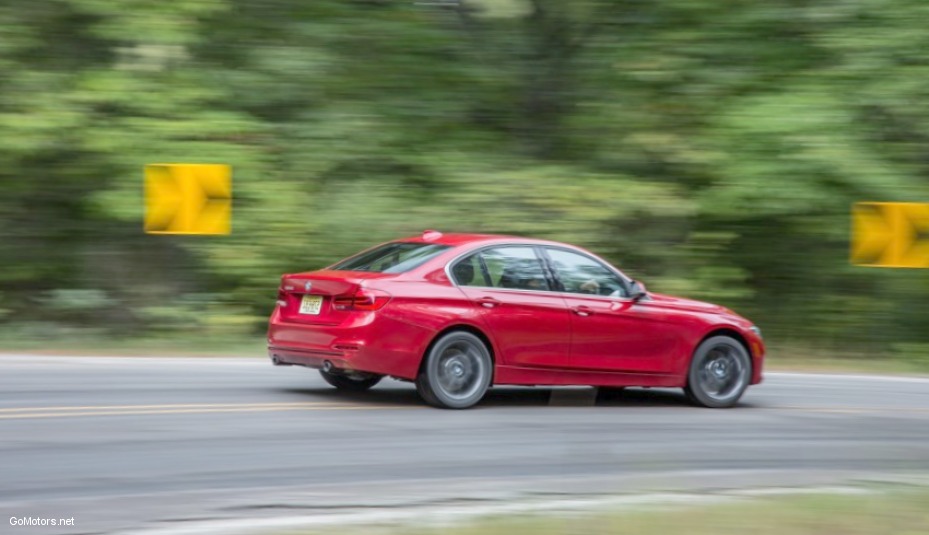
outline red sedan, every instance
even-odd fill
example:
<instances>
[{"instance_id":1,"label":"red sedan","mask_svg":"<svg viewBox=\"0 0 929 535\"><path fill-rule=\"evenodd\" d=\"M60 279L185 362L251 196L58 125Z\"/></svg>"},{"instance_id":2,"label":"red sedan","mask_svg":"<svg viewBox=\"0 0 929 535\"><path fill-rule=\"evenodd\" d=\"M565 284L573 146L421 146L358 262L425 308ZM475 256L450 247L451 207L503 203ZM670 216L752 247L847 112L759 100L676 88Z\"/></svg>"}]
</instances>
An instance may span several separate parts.
<instances>
[{"instance_id":1,"label":"red sedan","mask_svg":"<svg viewBox=\"0 0 929 535\"><path fill-rule=\"evenodd\" d=\"M764 347L758 327L722 306L652 293L600 258L580 248L556 242L494 235L448 234L428 230L419 236L393 241L369 249L319 271L283 275L268 334L268 351L273 364L319 368L325 381L340 389L365 391L386 376L414 382L424 400L434 406L459 409L477 404L491 385L588 385L602 387L682 387L690 401L710 408L735 406L748 385L761 382Z\"/></svg>"}]
</instances>

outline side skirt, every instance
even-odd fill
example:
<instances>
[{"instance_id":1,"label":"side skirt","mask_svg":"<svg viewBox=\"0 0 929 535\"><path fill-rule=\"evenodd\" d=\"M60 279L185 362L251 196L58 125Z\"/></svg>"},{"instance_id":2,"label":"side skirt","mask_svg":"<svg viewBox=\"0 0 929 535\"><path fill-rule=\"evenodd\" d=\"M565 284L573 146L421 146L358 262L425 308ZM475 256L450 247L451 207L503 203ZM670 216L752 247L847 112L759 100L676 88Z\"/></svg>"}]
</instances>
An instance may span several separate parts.
<instances>
[{"instance_id":1,"label":"side skirt","mask_svg":"<svg viewBox=\"0 0 929 535\"><path fill-rule=\"evenodd\" d=\"M534 385L557 386L598 386L683 387L686 383L686 377L678 375L616 372L601 372L560 369L547 369L500 365L495 367L494 385Z\"/></svg>"}]
</instances>

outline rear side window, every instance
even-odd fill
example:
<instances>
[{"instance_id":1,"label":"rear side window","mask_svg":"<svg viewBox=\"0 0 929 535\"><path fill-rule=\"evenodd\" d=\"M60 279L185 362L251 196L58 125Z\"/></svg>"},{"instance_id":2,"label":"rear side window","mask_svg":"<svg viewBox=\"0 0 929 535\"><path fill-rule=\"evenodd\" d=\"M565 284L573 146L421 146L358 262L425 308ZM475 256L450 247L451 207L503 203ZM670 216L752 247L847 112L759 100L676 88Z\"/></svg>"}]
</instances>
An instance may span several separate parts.
<instances>
[{"instance_id":1,"label":"rear side window","mask_svg":"<svg viewBox=\"0 0 929 535\"><path fill-rule=\"evenodd\" d=\"M452 275L459 286L479 286L547 291L550 287L541 263L532 247L522 246L504 246L485 249L458 262L452 268Z\"/></svg>"},{"instance_id":2,"label":"rear side window","mask_svg":"<svg viewBox=\"0 0 929 535\"><path fill-rule=\"evenodd\" d=\"M490 281L490 277L485 269L477 252L457 262L452 268L452 275L455 283L461 286L475 286L488 287L493 285Z\"/></svg>"},{"instance_id":3,"label":"rear side window","mask_svg":"<svg viewBox=\"0 0 929 535\"><path fill-rule=\"evenodd\" d=\"M409 242L392 242L375 248L340 262L329 268L335 270L392 273L400 273L408 271L419 266L448 249L449 246L436 244Z\"/></svg>"}]
</instances>

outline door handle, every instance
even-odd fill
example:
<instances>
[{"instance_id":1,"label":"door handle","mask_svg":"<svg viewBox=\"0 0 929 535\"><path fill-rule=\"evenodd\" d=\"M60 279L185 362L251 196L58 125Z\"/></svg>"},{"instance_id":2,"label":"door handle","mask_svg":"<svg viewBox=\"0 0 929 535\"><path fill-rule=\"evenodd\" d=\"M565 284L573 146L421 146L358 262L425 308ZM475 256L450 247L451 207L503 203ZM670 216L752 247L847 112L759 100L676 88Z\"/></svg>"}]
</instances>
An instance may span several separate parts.
<instances>
[{"instance_id":1,"label":"door handle","mask_svg":"<svg viewBox=\"0 0 929 535\"><path fill-rule=\"evenodd\" d=\"M483 297L477 300L480 305L486 308L493 308L501 303L499 301L491 297Z\"/></svg>"},{"instance_id":2,"label":"door handle","mask_svg":"<svg viewBox=\"0 0 929 535\"><path fill-rule=\"evenodd\" d=\"M572 312L579 316L584 317L591 315L592 311L588 307L584 306L580 306L572 308Z\"/></svg>"}]
</instances>

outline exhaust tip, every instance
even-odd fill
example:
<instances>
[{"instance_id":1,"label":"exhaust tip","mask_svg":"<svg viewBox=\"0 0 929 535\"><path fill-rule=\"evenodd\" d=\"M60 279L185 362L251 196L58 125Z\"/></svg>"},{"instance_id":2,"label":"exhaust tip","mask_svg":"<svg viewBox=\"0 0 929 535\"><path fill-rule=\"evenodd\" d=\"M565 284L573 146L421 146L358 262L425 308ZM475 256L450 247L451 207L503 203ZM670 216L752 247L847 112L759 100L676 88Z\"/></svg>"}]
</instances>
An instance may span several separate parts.
<instances>
[{"instance_id":1,"label":"exhaust tip","mask_svg":"<svg viewBox=\"0 0 929 535\"><path fill-rule=\"evenodd\" d=\"M330 372L333 368L333 365L331 361L327 360L325 361L324 361L322 369L326 372Z\"/></svg>"}]
</instances>

